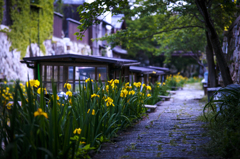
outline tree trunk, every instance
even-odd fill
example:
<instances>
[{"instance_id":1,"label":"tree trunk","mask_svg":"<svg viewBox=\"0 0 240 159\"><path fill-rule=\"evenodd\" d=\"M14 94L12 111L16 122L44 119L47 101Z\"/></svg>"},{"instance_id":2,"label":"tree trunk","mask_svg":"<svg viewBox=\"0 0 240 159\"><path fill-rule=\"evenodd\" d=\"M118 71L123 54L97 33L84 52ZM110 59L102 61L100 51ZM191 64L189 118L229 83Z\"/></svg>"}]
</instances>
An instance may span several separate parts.
<instances>
[{"instance_id":1,"label":"tree trunk","mask_svg":"<svg viewBox=\"0 0 240 159\"><path fill-rule=\"evenodd\" d=\"M209 38L211 42L213 49L216 55L217 60L221 73L223 80L224 86L226 86L233 83L227 63L224 57L224 56L220 43L219 38L212 22L205 3L207 1L199 0L195 0L196 6L197 4L198 9L202 16L203 16L208 33Z\"/></svg>"},{"instance_id":2,"label":"tree trunk","mask_svg":"<svg viewBox=\"0 0 240 159\"><path fill-rule=\"evenodd\" d=\"M207 60L208 66L208 80L209 78L208 82L209 80L208 86L211 87L215 87L217 86L217 82L216 78L217 80L216 74L214 61L213 50L210 40L208 36L208 32L206 31L207 40L206 53Z\"/></svg>"}]
</instances>

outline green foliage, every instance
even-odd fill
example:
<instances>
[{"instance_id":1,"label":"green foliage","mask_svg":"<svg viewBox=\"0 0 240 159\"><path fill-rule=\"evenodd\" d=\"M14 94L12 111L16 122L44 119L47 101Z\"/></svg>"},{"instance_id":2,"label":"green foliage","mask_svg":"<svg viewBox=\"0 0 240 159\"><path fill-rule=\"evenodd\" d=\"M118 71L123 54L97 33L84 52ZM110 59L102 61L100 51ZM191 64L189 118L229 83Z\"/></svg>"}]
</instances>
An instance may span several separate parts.
<instances>
[{"instance_id":1,"label":"green foliage","mask_svg":"<svg viewBox=\"0 0 240 159\"><path fill-rule=\"evenodd\" d=\"M212 153L216 154L225 158L239 158L240 153L239 149L240 145L240 122L239 118L240 114L239 100L240 92L240 87L237 85L233 84L221 89L217 92L220 96L218 94L218 99L211 98L210 102L206 104L206 105L203 112L206 118L209 123L209 133L212 140L209 144L209 151ZM209 115L209 110L210 112L211 115Z\"/></svg>"},{"instance_id":2,"label":"green foliage","mask_svg":"<svg viewBox=\"0 0 240 159\"><path fill-rule=\"evenodd\" d=\"M192 78L188 78L186 82L187 83L196 83L201 82L202 79L197 77L190 77Z\"/></svg>"},{"instance_id":3,"label":"green foliage","mask_svg":"<svg viewBox=\"0 0 240 159\"><path fill-rule=\"evenodd\" d=\"M4 0L0 0L0 23L1 25L3 19L3 15L4 7L3 9L4 4Z\"/></svg>"},{"instance_id":4,"label":"green foliage","mask_svg":"<svg viewBox=\"0 0 240 159\"><path fill-rule=\"evenodd\" d=\"M146 110L143 106L147 99L145 94L149 93L147 87L143 88L142 92L144 92L145 96L141 95L140 87L133 83L129 87L129 83L123 83L122 81L114 80L108 81L108 85L104 85L100 79L98 82L87 79L83 85L79 85L79 91L74 94L67 92L68 96L67 98L62 97L58 99L55 84L52 82L52 94L46 97L45 90L41 91L43 86L36 80L30 80L28 84L24 86L17 81L16 85L10 89L7 84L1 86L0 99L0 141L4 143L0 147L1 158L17 158L21 157L26 158L85 158L90 150L98 148L102 142L106 141L113 137L118 130L126 127L136 120L141 118L144 114ZM10 100L13 104L7 104ZM125 89L125 94L122 93Z\"/></svg>"},{"instance_id":5,"label":"green foliage","mask_svg":"<svg viewBox=\"0 0 240 159\"><path fill-rule=\"evenodd\" d=\"M40 49L44 52L45 52L45 48L43 44L44 40L49 39L50 39L52 35L53 17L53 4L54 0L41 1L40 0L38 4L32 3L31 4L29 0L18 1L20 0L11 0L12 5L11 10L11 17L13 21L13 25L10 26L10 30L7 34L10 39L11 43L12 41L11 49L16 49L21 52L21 57L24 57L26 53L27 46L31 43L37 43L38 45L38 32L39 34L39 39ZM39 31L38 28L38 20L39 22Z\"/></svg>"},{"instance_id":6,"label":"green foliage","mask_svg":"<svg viewBox=\"0 0 240 159\"><path fill-rule=\"evenodd\" d=\"M166 81L166 85L167 85L169 89L176 89L176 87L184 87L182 86L186 83L187 79L187 78L180 75L180 73L176 74L178 75L171 75L167 76Z\"/></svg>"},{"instance_id":7,"label":"green foliage","mask_svg":"<svg viewBox=\"0 0 240 159\"><path fill-rule=\"evenodd\" d=\"M125 14L125 20L127 20L127 30L122 30L103 38L97 40L106 40L114 45L122 45L126 47L131 55L135 56L138 51L143 51L147 54L159 55L164 53L166 57L165 63L170 62L169 60L172 52L178 50L187 51L191 51L198 54L200 50L203 53L206 42L206 37L205 30L207 30L206 19L203 17L201 9L196 5L199 3L206 5L206 9L210 15L209 17L214 24L214 28L222 41L222 34L224 27L228 27L237 16L237 8L235 3L231 1L219 0L214 1L212 0L199 2L194 0L187 0L182 3L181 1L171 0L137 0L130 11L129 4L124 1L115 2L104 0L102 1L96 1L93 3L84 5L79 7L79 13L82 18L81 23L82 23L79 27L80 33L75 34L79 37L82 36L81 32L82 32L93 24L100 22L93 20L103 13L112 9L116 13L121 13ZM93 9L102 6L97 10ZM155 47L159 45L159 50ZM102 5L106 5L105 9Z\"/></svg>"}]
</instances>

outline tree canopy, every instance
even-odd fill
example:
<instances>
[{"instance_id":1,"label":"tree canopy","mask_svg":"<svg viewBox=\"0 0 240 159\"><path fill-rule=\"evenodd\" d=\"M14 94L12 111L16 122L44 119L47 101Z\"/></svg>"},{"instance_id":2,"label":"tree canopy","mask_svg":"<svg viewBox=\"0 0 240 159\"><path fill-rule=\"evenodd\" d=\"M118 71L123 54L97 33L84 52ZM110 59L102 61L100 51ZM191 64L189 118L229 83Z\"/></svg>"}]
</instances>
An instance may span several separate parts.
<instances>
[{"instance_id":1,"label":"tree canopy","mask_svg":"<svg viewBox=\"0 0 240 159\"><path fill-rule=\"evenodd\" d=\"M157 41L160 46L160 50L166 51L166 48L174 49L175 48L180 49L180 47L188 48L181 44L186 43L186 40L191 41L190 47L202 50L202 48L197 48L196 44L197 40L190 40L191 36L195 38L197 36L203 36L206 31L205 38L208 36L215 52L223 78L224 84L226 85L232 83L230 75L221 48L221 39L220 35L222 34L224 28L227 28L237 16L238 10L235 3L231 1L221 0L208 0L204 1L200 0L186 0L182 1L176 0L138 0L134 3L130 3L126 0L114 1L116 0L97 0L92 3L86 3L82 6L79 6L78 10L82 19L79 21L83 24L79 26L80 34L77 32L78 38L82 37L82 32L89 27L100 22L97 18L106 11L113 11L115 14L120 12L125 14L125 18L130 20L134 18L135 23L139 22L142 26L136 27L138 26L131 27L131 25L125 30L119 31L115 34L110 35L108 38L113 44L122 44L124 41L126 48L130 49L140 44L140 40L145 39L149 39L148 44L152 41L153 43ZM180 41L177 41L177 37L181 37ZM162 52L154 50L156 54ZM175 46L170 48L170 44ZM200 39L205 41L203 37ZM183 43L180 43L182 39Z\"/></svg>"}]
</instances>

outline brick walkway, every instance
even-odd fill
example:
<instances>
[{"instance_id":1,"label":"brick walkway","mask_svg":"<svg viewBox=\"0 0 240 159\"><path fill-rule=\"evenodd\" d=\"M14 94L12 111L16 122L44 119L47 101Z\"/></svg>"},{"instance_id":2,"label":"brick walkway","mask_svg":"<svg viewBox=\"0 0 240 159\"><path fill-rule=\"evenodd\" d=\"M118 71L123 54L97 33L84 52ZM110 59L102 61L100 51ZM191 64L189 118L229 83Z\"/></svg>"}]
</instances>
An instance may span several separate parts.
<instances>
[{"instance_id":1,"label":"brick walkway","mask_svg":"<svg viewBox=\"0 0 240 159\"><path fill-rule=\"evenodd\" d=\"M98 159L121 159L126 158L130 159L139 158L147 159L160 158L209 158L203 148L203 144L207 143L209 140L203 127L202 128L203 123L195 120L201 114L204 104L195 99L198 98L203 97L203 90L196 89L196 85L188 85L182 90L178 90L175 95L173 95L170 101L163 102L154 113L150 113L149 117L137 124L126 132L120 133L118 137L114 139L114 143L107 143L103 144L100 153L96 154L93 158Z\"/></svg>"}]
</instances>

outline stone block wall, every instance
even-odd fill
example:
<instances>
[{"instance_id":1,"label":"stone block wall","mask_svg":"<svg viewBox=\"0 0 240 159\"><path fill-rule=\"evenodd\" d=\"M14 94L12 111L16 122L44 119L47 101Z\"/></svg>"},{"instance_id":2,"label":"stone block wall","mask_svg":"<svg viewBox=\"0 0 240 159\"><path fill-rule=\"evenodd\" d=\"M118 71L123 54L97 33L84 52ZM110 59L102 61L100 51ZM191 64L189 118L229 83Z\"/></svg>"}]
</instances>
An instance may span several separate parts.
<instances>
[{"instance_id":1,"label":"stone block wall","mask_svg":"<svg viewBox=\"0 0 240 159\"><path fill-rule=\"evenodd\" d=\"M11 45L11 41L8 38L6 33L2 32L0 32L0 75L3 75L8 81L20 79L23 82L27 82L28 78L29 75L29 79L33 79L33 69L29 69L26 64L19 62L22 60L20 52L15 49L14 50L10 50ZM37 44L31 44L31 50L29 45L27 49L26 50L26 55L25 57L45 56L46 55L50 56L53 55L57 55L69 53L72 53L84 55L91 55L91 50L89 45L84 45L80 43L76 42L73 42L68 39L63 39L54 37L50 39L44 41L45 50L45 54L40 50ZM0 30L8 27L2 25L0 25Z\"/></svg>"}]
</instances>

